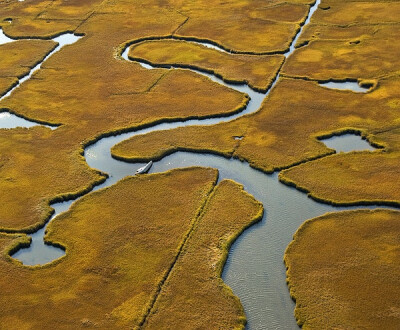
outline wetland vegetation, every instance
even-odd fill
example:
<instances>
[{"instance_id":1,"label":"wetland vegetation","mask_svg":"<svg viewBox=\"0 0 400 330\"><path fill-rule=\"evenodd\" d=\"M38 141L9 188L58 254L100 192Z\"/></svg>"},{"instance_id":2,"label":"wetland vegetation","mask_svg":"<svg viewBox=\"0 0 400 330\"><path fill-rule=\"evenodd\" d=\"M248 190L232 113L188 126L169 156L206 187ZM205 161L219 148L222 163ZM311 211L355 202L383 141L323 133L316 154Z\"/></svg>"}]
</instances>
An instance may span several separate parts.
<instances>
[{"instance_id":1,"label":"wetland vegetation","mask_svg":"<svg viewBox=\"0 0 400 330\"><path fill-rule=\"evenodd\" d=\"M1 311L0 323L9 329L98 327L103 328L245 328L296 328L296 323L306 328L336 327L397 328L400 324L400 306L396 296L399 286L399 212L378 207L400 207L399 94L398 30L400 5L394 1L296 0L217 1L39 0L4 0L0 2L0 178ZM324 143L328 138L349 133L364 139L365 145L351 144L345 148ZM156 161L149 175L131 177L141 162ZM286 288L283 258L288 269ZM365 204L376 210L359 209Z\"/></svg>"}]
</instances>

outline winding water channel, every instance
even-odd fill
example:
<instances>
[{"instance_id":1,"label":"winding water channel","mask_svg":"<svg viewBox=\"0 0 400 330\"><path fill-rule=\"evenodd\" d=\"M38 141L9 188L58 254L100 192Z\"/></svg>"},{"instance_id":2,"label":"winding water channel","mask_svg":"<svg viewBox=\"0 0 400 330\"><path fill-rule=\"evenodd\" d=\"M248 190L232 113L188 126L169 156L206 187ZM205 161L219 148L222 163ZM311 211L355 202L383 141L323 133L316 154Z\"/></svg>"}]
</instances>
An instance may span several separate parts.
<instances>
[{"instance_id":1,"label":"winding water channel","mask_svg":"<svg viewBox=\"0 0 400 330\"><path fill-rule=\"evenodd\" d=\"M213 154L177 152L154 163L150 173L157 173L171 169L192 166L203 166L217 168L219 172L219 180L227 178L243 184L244 188L264 205L265 211L262 221L246 230L232 246L223 274L223 279L241 299L248 319L248 329L298 329L293 314L294 304L290 297L286 284L285 269L283 262L283 254L297 228L307 219L332 211L338 211L357 207L335 207L315 202L305 194L278 181L277 174L268 175L252 168L247 163L234 159L227 159ZM191 70L208 77L218 83L249 95L251 99L247 107L240 113L228 117L160 124L141 130L103 138L86 148L84 155L89 166L109 174L109 178L102 184L93 189L97 190L112 185L122 178L132 175L141 164L126 163L112 158L110 152L111 147L124 140L140 134L190 125L211 125L232 120L245 114L257 111L268 94L279 78L279 74L268 92L264 94L254 91L246 85L228 84L213 75L199 71ZM28 248L21 249L12 256L27 265L45 264L63 256L64 250L44 244L43 239L45 227L31 235L33 244ZM356 135L347 134L324 141L332 149L345 152L352 150L375 150L367 142ZM0 128L10 128L20 126L38 125L5 112L0 115ZM53 218L68 209L74 201L51 204L55 211ZM321 1L317 1L311 8L309 15L304 25L308 24L313 13ZM290 50L285 54L286 58L295 50L294 46L301 32L300 31L290 46ZM127 61L128 47L120 56ZM80 38L69 34L70 43ZM17 86L1 98L8 97ZM28 79L34 71L40 68L41 63L37 68L32 69ZM203 43L202 44L218 49L215 45ZM149 65L143 64L147 69L153 69ZM356 92L366 92L365 88ZM54 51L44 59L45 60L54 53ZM326 87L338 88L331 85ZM61 42L57 50L62 47Z\"/></svg>"}]
</instances>

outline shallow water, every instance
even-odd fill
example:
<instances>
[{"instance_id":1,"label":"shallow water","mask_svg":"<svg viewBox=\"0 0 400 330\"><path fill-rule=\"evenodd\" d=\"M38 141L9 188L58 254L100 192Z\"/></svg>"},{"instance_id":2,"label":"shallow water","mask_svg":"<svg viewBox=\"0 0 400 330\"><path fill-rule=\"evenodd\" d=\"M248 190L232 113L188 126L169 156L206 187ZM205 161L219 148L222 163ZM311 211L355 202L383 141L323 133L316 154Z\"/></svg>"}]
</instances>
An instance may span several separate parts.
<instances>
[{"instance_id":1,"label":"shallow water","mask_svg":"<svg viewBox=\"0 0 400 330\"><path fill-rule=\"evenodd\" d=\"M155 163L149 173L162 172L171 169L196 165L218 168L220 175L220 180L228 178L243 184L245 189L264 205L265 211L263 220L245 231L232 246L223 275L225 281L241 299L248 318L248 327L254 329L276 328L287 329L298 329L293 316L294 302L290 299L285 279L285 268L282 260L284 251L298 227L306 220L329 211L336 211L350 208L340 208L318 203L309 198L304 194L279 182L276 174L267 175L236 159L226 159L217 155L182 152L177 152ZM249 95L251 99L245 110L239 114L223 118L218 118L161 124L134 132L103 138L85 149L85 158L89 166L110 174L106 182L98 186L94 190L109 186L129 175L133 175L136 169L144 165L127 163L113 159L110 154L110 150L113 145L136 135L190 125L211 125L232 120L245 114L257 111L260 107L262 102L272 88L265 94L256 92L247 86L227 84L213 75L194 70L190 70L206 76L216 82ZM45 245L43 239L45 228L32 235L32 245L28 248L20 250L12 256L27 265L43 264L61 257L65 253L61 249ZM345 141L337 137L323 141L339 151L345 150L343 144L354 150L365 150L365 144L358 144L360 136ZM69 208L73 201L51 204L56 211L55 216ZM294 50L294 46L300 34L299 32L285 56L289 56ZM312 14L319 4L318 0L309 13ZM127 48L122 54L122 58L127 59ZM144 67L151 69L154 67L141 63Z\"/></svg>"},{"instance_id":2,"label":"shallow water","mask_svg":"<svg viewBox=\"0 0 400 330\"><path fill-rule=\"evenodd\" d=\"M348 81L344 82L333 82L319 83L319 85L326 88L344 90L350 90L354 92L361 93L365 93L369 91L371 87L364 87L360 86L358 82L355 82Z\"/></svg>"},{"instance_id":3,"label":"shallow water","mask_svg":"<svg viewBox=\"0 0 400 330\"><path fill-rule=\"evenodd\" d=\"M373 151L377 149L370 145L366 139L362 139L359 135L353 134L344 134L335 136L325 139L320 140L329 148L336 150L336 152L341 152L362 151Z\"/></svg>"},{"instance_id":4,"label":"shallow water","mask_svg":"<svg viewBox=\"0 0 400 330\"><path fill-rule=\"evenodd\" d=\"M1 112L0 115L0 128L11 129L11 128L22 127L29 127L38 126L42 125L42 124L27 120L21 117L15 115L8 112ZM58 128L53 126L43 125L53 129Z\"/></svg>"}]
</instances>

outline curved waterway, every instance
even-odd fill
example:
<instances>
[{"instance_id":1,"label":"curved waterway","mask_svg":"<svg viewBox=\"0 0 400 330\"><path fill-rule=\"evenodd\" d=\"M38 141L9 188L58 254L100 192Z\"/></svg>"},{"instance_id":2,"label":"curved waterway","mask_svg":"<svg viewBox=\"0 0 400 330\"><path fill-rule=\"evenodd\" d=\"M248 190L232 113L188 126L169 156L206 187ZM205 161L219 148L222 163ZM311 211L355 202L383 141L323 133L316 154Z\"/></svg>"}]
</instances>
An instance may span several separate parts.
<instances>
[{"instance_id":1,"label":"curved waterway","mask_svg":"<svg viewBox=\"0 0 400 330\"><path fill-rule=\"evenodd\" d=\"M223 274L223 279L241 299L248 319L248 329L298 329L293 314L294 304L290 297L286 283L285 268L283 262L284 251L298 227L307 219L332 211L357 208L355 207L335 207L315 202L305 194L293 188L284 185L279 182L276 173L269 175L250 167L247 163L211 154L183 152L177 152L154 163L150 173L157 173L172 169L190 166L203 166L217 168L219 172L219 180L227 178L243 184L244 188L264 205L265 211L262 221L246 230L232 246ZM266 94L255 92L246 85L236 85L224 83L221 79L200 71L190 70L205 75L216 82L249 95L251 99L245 110L240 113L229 117L160 124L137 131L103 138L85 149L85 158L89 166L109 174L109 178L102 184L93 189L97 190L112 185L124 177L133 175L136 169L144 164L123 162L112 158L110 152L112 146L133 136L159 130L166 130L189 125L211 125L232 120L238 117L258 110L262 102L279 78L279 73L274 83ZM32 235L32 245L28 248L21 249L12 256L27 265L45 264L64 255L64 250L44 244L43 239L45 227ZM352 150L363 150L372 148L367 144L354 145L353 141L362 141L359 136L347 134L341 137L334 137L339 143L334 143L328 146L338 151L347 151L339 146L343 139L347 139L344 145ZM55 211L54 217L68 209L74 201L51 204ZM309 22L320 1L312 6L305 25ZM286 57L294 51L294 46L301 32L301 30L292 43ZM120 56L127 59L127 48ZM143 64L150 70L151 66Z\"/></svg>"}]
</instances>

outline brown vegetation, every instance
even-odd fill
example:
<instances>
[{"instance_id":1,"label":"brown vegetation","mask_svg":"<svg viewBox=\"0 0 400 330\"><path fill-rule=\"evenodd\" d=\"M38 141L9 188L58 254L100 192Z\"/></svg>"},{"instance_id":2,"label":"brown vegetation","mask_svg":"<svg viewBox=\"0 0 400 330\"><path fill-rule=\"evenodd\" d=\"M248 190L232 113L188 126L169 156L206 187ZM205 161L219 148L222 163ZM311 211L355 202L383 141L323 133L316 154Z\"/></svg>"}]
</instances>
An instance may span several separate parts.
<instances>
[{"instance_id":1,"label":"brown vegetation","mask_svg":"<svg viewBox=\"0 0 400 330\"><path fill-rule=\"evenodd\" d=\"M16 1L3 1L0 5L0 24L7 35L20 38L33 37L50 38L67 31L74 31L82 22L82 20L50 19L41 19L38 15L54 1L27 1L23 3ZM9 23L8 19L11 19L11 23Z\"/></svg>"},{"instance_id":2,"label":"brown vegetation","mask_svg":"<svg viewBox=\"0 0 400 330\"><path fill-rule=\"evenodd\" d=\"M376 1L372 0L368 1L363 1L357 0L353 1L341 0L322 0L320 8L313 17L312 22L316 22L321 25L329 25L329 24L342 26L346 26L360 24L370 24L395 23L399 23L400 11L400 4L395 1L388 1L384 0Z\"/></svg>"},{"instance_id":3,"label":"brown vegetation","mask_svg":"<svg viewBox=\"0 0 400 330\"><path fill-rule=\"evenodd\" d=\"M18 79L14 77L0 77L0 96L4 95L7 91L13 87L18 83Z\"/></svg>"},{"instance_id":4,"label":"brown vegetation","mask_svg":"<svg viewBox=\"0 0 400 330\"><path fill-rule=\"evenodd\" d=\"M217 179L217 170L200 168L189 168L158 174L126 178L115 185L84 197L67 212L55 219L50 225L46 237L47 241L65 247L67 256L45 267L24 267L7 256L8 251L17 244L26 241L26 236L1 234L0 238L2 254L0 258L1 292L0 303L1 312L0 323L10 329L24 328L58 329L77 328L89 325L104 328L131 328L140 324L172 268L172 275L180 271L190 253L195 253L197 266L216 278L209 283L221 289L218 300L230 309L229 321L234 322L244 316L237 299L224 286L219 278L220 270L230 242L238 233L259 217L261 206L232 182L225 182L218 187L209 204L202 210ZM190 300L197 301L208 311L215 308L214 300L206 300L192 291L176 291L175 298L190 296ZM203 255L208 251L214 256L211 260ZM209 248L196 249L203 243L208 244ZM187 242L183 253L179 253L185 240ZM221 210L220 203L229 208ZM230 214L228 209L234 209L236 213ZM187 238L195 224L195 231ZM216 273L211 271L216 264ZM189 314L197 312L190 309ZM196 257L198 252L203 258Z\"/></svg>"},{"instance_id":5,"label":"brown vegetation","mask_svg":"<svg viewBox=\"0 0 400 330\"><path fill-rule=\"evenodd\" d=\"M142 135L138 135L133 138L125 140L111 148L111 153L115 158L133 162L142 161L157 160L162 158L168 154L180 150L200 152L210 152L220 154L228 158L231 158L236 148L240 142L234 138L244 136L246 130L244 125L239 121L235 121L236 124L224 124L209 126L199 126L183 127L165 131L157 131Z\"/></svg>"},{"instance_id":6,"label":"brown vegetation","mask_svg":"<svg viewBox=\"0 0 400 330\"><path fill-rule=\"evenodd\" d=\"M200 45L178 40L155 40L138 43L130 48L129 58L143 60L152 64L163 65L174 65L180 67L186 67L198 69L214 73L228 82L239 83L247 83L253 88L260 91L266 91L271 84L282 64L284 59L283 55L272 55L274 56L262 55L258 56L250 55L229 54Z\"/></svg>"},{"instance_id":7,"label":"brown vegetation","mask_svg":"<svg viewBox=\"0 0 400 330\"><path fill-rule=\"evenodd\" d=\"M82 39L53 55L34 76L0 104L0 108L37 121L63 125L55 131L42 127L0 131L0 228L6 231L30 231L43 224L50 214L49 201L80 195L102 180L104 175L88 168L81 154L86 145L105 135L135 129L164 121L232 114L242 108L249 98L186 70L144 69L139 64L123 61L119 56L124 47L140 40L175 37L183 39L207 40L235 53L263 54L284 53L304 20L312 0L197 1L33 0L31 1L0 1L0 23L6 34L15 37L33 37L49 38L68 31L83 35ZM209 169L190 169L126 179L107 189L88 195L50 225L46 241L66 247L66 257L45 267L25 268L7 255L19 245L29 243L26 234L0 234L1 323L13 328L74 328L85 326L108 328L129 328L146 320L146 325L180 325L185 321L196 327L201 319L220 327L243 326L243 312L238 301L219 278L229 244L241 230L259 217L260 206L232 182L223 182L206 205L206 200L216 181L216 171ZM399 3L377 1L323 1L298 44L310 43L295 52L284 66L284 75L293 77L281 79L257 113L230 122L208 127L190 127L138 136L115 147L113 156L130 160L158 158L177 150L209 151L246 160L253 166L267 172L288 167L333 153L316 138L349 130L357 130L386 146L386 152L341 154L293 168L281 177L323 199L338 203L367 201L398 202L399 151L398 142L400 83L397 56ZM306 326L330 321L334 326L375 323L388 327L399 319L399 306L394 304L398 287L398 240L397 211L369 211L332 215L309 222L303 229L327 223L296 252L296 242L289 248L287 257L292 295L298 299L297 318ZM314 80L371 79L379 82L370 93L360 94L323 88L313 81L294 79L301 77ZM217 72L217 65L235 66L219 53L207 49L207 58L198 65ZM39 58L55 45L49 41L19 42L7 45L45 45ZM0 92L4 93L15 81L13 77L0 77ZM250 80L248 73L240 72L240 77L219 67L222 76L234 75L234 80ZM177 44L188 46L176 41L170 55L177 62ZM18 59L35 62L21 53ZM199 212L204 205L204 212L199 223ZM194 285L196 290L187 289L188 284ZM302 228L294 241L301 238Z\"/></svg>"},{"instance_id":8,"label":"brown vegetation","mask_svg":"<svg viewBox=\"0 0 400 330\"><path fill-rule=\"evenodd\" d=\"M4 206L11 199L13 206L1 211L0 228L11 230L30 230L44 222L50 211L47 203L61 195L70 196L84 191L103 178L87 167L80 154L84 146L104 135L138 128L162 121L231 114L241 109L249 99L243 95L221 86L186 70L168 72L164 69L147 70L134 63L121 60L118 56L124 44L144 38L173 35L178 29L181 36L191 35L197 39L207 38L227 49L245 50L252 53L261 51L284 50L305 16L311 0L284 1L235 2L228 4L199 1L195 4L179 1L173 1L152 3L141 1L58 1L37 0L24 2L12 1L0 2L0 24L7 35L20 38L33 37L48 38L68 31L84 35L77 43L64 47L47 60L33 78L23 84L8 98L1 102L0 107L36 121L64 125L55 132L45 132L36 129L3 132L5 143L1 154L3 161L14 166L10 175L11 168L4 165L0 171L0 189L9 191L8 196L0 195ZM220 38L213 39L213 35L196 34L190 24L194 23L206 26L209 19L215 23L221 21L225 26L232 23L231 28L217 32ZM13 81L1 79L1 91L5 92ZM29 167L20 162L28 157ZM34 41L40 43L49 45L51 41ZM212 4L214 10L211 18L209 9ZM42 137L39 143L34 141L38 135ZM236 28L238 35L231 34ZM29 143L35 146L29 149ZM17 43L32 43L27 41Z\"/></svg>"},{"instance_id":9,"label":"brown vegetation","mask_svg":"<svg viewBox=\"0 0 400 330\"><path fill-rule=\"evenodd\" d=\"M288 247L285 254L285 262L288 268L287 275L291 295L296 301L295 315L298 323L305 329L353 329L357 328L372 329L396 329L400 327L400 305L398 295L400 284L400 212L385 210L362 210L349 212L333 213L310 220L303 224L294 236L294 240Z\"/></svg>"},{"instance_id":10,"label":"brown vegetation","mask_svg":"<svg viewBox=\"0 0 400 330\"><path fill-rule=\"evenodd\" d=\"M371 204L382 203L396 205L400 205L400 153L381 153L356 152L348 154L342 153L297 166L284 171L279 176L280 180L286 184L295 186L300 190L309 192L310 196L316 199L326 201L332 204Z\"/></svg>"},{"instance_id":11,"label":"brown vegetation","mask_svg":"<svg viewBox=\"0 0 400 330\"><path fill-rule=\"evenodd\" d=\"M17 79L24 76L49 53L58 45L52 41L36 40L20 40L0 45L0 97L13 87L15 86L18 81Z\"/></svg>"}]
</instances>

